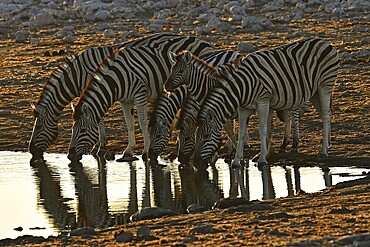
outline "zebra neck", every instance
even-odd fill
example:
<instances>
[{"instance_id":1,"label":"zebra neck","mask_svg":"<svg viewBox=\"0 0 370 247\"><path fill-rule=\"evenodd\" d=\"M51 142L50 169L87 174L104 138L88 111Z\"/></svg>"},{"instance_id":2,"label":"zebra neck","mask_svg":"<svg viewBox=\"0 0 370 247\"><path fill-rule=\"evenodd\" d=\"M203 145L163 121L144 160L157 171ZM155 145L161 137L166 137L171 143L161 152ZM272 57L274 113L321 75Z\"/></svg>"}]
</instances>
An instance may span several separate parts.
<instances>
[{"instance_id":1,"label":"zebra neck","mask_svg":"<svg viewBox=\"0 0 370 247\"><path fill-rule=\"evenodd\" d=\"M194 96L195 99L200 103L202 103L205 98L210 92L217 84L218 82L217 78L216 71L211 69L210 66L206 66L202 63L199 65L192 66L192 68L191 75L189 85L189 93Z\"/></svg>"}]
</instances>

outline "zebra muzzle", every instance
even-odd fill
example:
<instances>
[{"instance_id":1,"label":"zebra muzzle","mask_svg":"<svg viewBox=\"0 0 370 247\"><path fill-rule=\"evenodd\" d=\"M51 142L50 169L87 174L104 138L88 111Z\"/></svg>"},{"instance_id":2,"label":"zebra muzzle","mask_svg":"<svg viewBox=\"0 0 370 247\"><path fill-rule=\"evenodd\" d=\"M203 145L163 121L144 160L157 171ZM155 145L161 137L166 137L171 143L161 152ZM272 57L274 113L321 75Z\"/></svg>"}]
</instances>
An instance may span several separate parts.
<instances>
[{"instance_id":1,"label":"zebra muzzle","mask_svg":"<svg viewBox=\"0 0 370 247\"><path fill-rule=\"evenodd\" d=\"M71 160L73 162L80 161L82 159L82 155L81 154L77 154L77 153L74 147L73 147L69 149L68 156L67 156L69 160Z\"/></svg>"},{"instance_id":2,"label":"zebra muzzle","mask_svg":"<svg viewBox=\"0 0 370 247\"><path fill-rule=\"evenodd\" d=\"M30 153L32 154L31 162L34 162L39 160L43 160L43 153L42 149L36 147L32 145L31 145L29 149L30 149Z\"/></svg>"}]
</instances>

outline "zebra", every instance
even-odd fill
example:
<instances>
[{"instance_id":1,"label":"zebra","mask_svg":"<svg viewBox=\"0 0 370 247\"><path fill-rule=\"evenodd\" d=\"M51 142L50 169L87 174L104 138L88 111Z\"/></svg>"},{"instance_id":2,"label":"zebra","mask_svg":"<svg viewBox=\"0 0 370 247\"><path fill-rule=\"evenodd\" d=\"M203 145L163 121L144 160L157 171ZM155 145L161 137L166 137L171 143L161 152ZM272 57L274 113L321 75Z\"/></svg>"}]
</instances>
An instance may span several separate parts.
<instances>
[{"instance_id":1,"label":"zebra","mask_svg":"<svg viewBox=\"0 0 370 247\"><path fill-rule=\"evenodd\" d=\"M54 142L58 135L58 124L59 118L63 110L74 98L79 97L86 86L90 77L98 66L102 62L105 57L109 56L115 51L124 47L135 47L176 38L181 36L177 34L165 33L160 33L136 39L120 44L109 46L93 47L85 50L76 55L74 55L70 58L66 58L65 62L56 69L45 84L37 103L31 103L35 120L32 133L29 144L29 150L33 157L31 161L43 160L43 152ZM133 126L133 118L131 115L131 109L127 108L125 104L121 104L123 110L127 126ZM101 124L100 133L102 141L100 140L102 146L105 146L103 121ZM129 134L129 147L135 146L134 134ZM134 129L130 127L130 132Z\"/></svg>"},{"instance_id":2,"label":"zebra","mask_svg":"<svg viewBox=\"0 0 370 247\"><path fill-rule=\"evenodd\" d=\"M214 49L212 45L195 37L179 37L166 42L158 42L149 46L133 47L122 49L109 58L104 61L89 83L77 104L73 116L74 121L72 129L72 137L69 148L68 158L73 161L80 160L92 145L98 138L98 131L97 124L103 117L108 108L117 100L131 105L135 104L139 120L139 124L142 130L144 138L144 147L142 155L143 160L147 160L147 156L149 147L149 138L147 122L147 101L152 102L157 99L163 87L163 83L168 76L171 65L169 58L169 53L181 50L188 49L202 57L214 53Z\"/></svg>"},{"instance_id":3,"label":"zebra","mask_svg":"<svg viewBox=\"0 0 370 247\"><path fill-rule=\"evenodd\" d=\"M187 87L184 85L177 88L170 94L163 92L158 99L150 118L149 124L150 134L150 139L149 156L151 164L157 164L157 158L159 154L168 143L171 136L173 122L180 108L189 103L184 102L193 98L188 96Z\"/></svg>"},{"instance_id":4,"label":"zebra","mask_svg":"<svg viewBox=\"0 0 370 247\"><path fill-rule=\"evenodd\" d=\"M187 93L187 88L183 86L175 89L171 94L163 93L161 97L159 97L149 123L150 131L150 136L151 138L149 151L150 161L156 163L157 157L158 155L168 143L170 136L170 130L175 117L180 108L182 108L179 120L181 120L181 125L178 125L180 128L178 140L178 155L180 163L188 163L189 156L191 156L193 148L192 148L195 143L195 138L194 138L186 132L184 132L183 128L189 126L185 124L189 121L189 125L196 115L199 109L199 104L193 96ZM223 66L240 57L238 52L226 50L221 50L204 59L206 62L214 66ZM231 133L231 127L228 128L228 133ZM236 144L236 137L232 137L234 141Z\"/></svg>"},{"instance_id":5,"label":"zebra","mask_svg":"<svg viewBox=\"0 0 370 247\"><path fill-rule=\"evenodd\" d=\"M210 67L211 64L207 63L191 54L189 51L183 51L176 55L174 53L172 59L174 63L171 70L171 74L165 84L165 90L171 91L179 85L185 83L189 88L190 93L194 94L199 93L197 97L201 102L206 96L211 89L218 83L216 76L208 76L209 72L215 69ZM292 111L278 112L278 115L281 121L285 122L285 129L283 142L278 152L285 152L286 147L289 143L290 139L291 128L293 125L293 139L292 152L297 152L298 141L299 137L299 118L298 114L300 109L296 109ZM182 140L180 135L179 143L187 146L186 150L191 150L192 144L195 145L194 139L190 137L195 135L196 123L194 113L188 112L184 112L184 121L178 121L177 128L182 130L182 136L186 136L188 138ZM229 130L231 127L232 129L231 119L226 122L229 127L225 129ZM248 139L246 138L245 142L248 146ZM187 152L183 157L189 156ZM237 115L233 115L233 119L237 117ZM222 71L222 66L218 69ZM179 148L181 151L183 148Z\"/></svg>"},{"instance_id":6,"label":"zebra","mask_svg":"<svg viewBox=\"0 0 370 247\"><path fill-rule=\"evenodd\" d=\"M246 120L256 109L259 119L259 131L261 143L261 148L258 165L268 165L266 158L268 141L269 126L268 122L272 117L272 110L285 110L296 109L304 105L307 101L311 102L318 111L323 123L323 141L317 158L328 158L328 149L330 144L331 124L331 103L332 91L339 67L339 59L335 48L325 40L314 38L309 38L273 48L255 52L237 61L220 73L211 72L210 76L215 76L219 82L218 87L211 92L201 107L198 117L198 127L196 131L196 147L194 153L194 159L198 168L203 169L207 166L212 155L217 149L221 140L221 132L222 124L232 115L238 112L240 124L238 146L232 166L240 166L240 161L243 157L243 148L241 144L245 138Z\"/></svg>"}]
</instances>

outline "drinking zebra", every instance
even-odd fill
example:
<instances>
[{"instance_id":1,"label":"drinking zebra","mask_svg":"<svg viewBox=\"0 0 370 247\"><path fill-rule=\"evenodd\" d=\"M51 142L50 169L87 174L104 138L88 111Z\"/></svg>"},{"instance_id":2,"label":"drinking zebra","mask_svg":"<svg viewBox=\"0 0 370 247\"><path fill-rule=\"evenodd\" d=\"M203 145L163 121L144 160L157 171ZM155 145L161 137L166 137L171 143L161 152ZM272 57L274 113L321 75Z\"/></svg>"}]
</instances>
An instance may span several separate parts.
<instances>
[{"instance_id":1,"label":"drinking zebra","mask_svg":"<svg viewBox=\"0 0 370 247\"><path fill-rule=\"evenodd\" d=\"M33 156L31 161L43 160L43 152L54 142L58 135L58 124L59 118L63 110L74 98L79 97L86 86L90 77L105 57L110 56L114 51L123 47L140 46L171 39L181 37L180 35L165 33L161 33L148 36L112 46L103 46L90 48L66 60L58 69L54 71L45 85L37 103L32 105L35 120L33 129L29 144L29 148L30 152ZM131 115L131 109L127 108L125 104L122 104L126 120L127 126L133 126L133 119ZM135 136L129 133L129 147L135 146ZM101 141L101 145L105 145L104 128L100 128ZM103 127L103 121L99 124ZM129 129L133 132L133 127Z\"/></svg>"},{"instance_id":2,"label":"drinking zebra","mask_svg":"<svg viewBox=\"0 0 370 247\"><path fill-rule=\"evenodd\" d=\"M215 76L219 83L217 88L210 93L202 106L198 116L199 126L196 132L196 147L194 153L195 164L200 168L205 168L214 153L218 148L221 140L221 128L226 119L238 112L240 124L238 146L232 166L239 166L243 155L243 142L245 137L246 123L247 118L256 110L259 117L259 131L261 142L261 150L258 165L267 164L266 156L268 143L269 123L272 117L272 110L287 110L296 109L304 105L307 101L311 101L318 111L323 122L323 138L319 158L328 156L328 149L330 144L331 122L331 97L334 84L339 68L339 61L336 49L326 41L319 39L312 38L298 41L271 49L262 50L251 54L234 63L219 74L211 70L208 76Z\"/></svg>"},{"instance_id":3,"label":"drinking zebra","mask_svg":"<svg viewBox=\"0 0 370 247\"><path fill-rule=\"evenodd\" d=\"M197 98L201 103L215 86L217 87L218 80L215 76L211 76L214 69L212 65L196 57L186 50L176 55L173 54L173 58L174 63L169 77L165 84L165 89L170 91L179 86L184 84L188 86L190 94L198 94ZM284 152L290 140L290 136L292 127L293 125L293 139L292 152L297 151L299 130L299 108L292 111L278 112L278 115L281 121L285 122L285 129L283 141L279 151ZM193 140L189 137L194 136L196 128L196 122L191 120L196 118L193 113L189 112L184 112L183 121L178 121L177 128L183 130L183 135L187 136L187 138L181 142L186 145L189 151ZM226 130L230 130L231 126L230 124L231 120L230 118L227 122L230 127ZM235 113L231 118L233 119L237 117ZM246 137L245 142L248 146L248 140ZM218 69L222 71L222 66ZM183 148L179 148L180 151ZM188 144L185 143L187 140Z\"/></svg>"},{"instance_id":4,"label":"drinking zebra","mask_svg":"<svg viewBox=\"0 0 370 247\"><path fill-rule=\"evenodd\" d=\"M163 84L169 73L171 65L169 58L169 53L189 49L200 56L207 56L214 52L212 45L195 37L178 37L166 42L158 42L149 46L133 47L122 49L109 58L105 60L93 77L84 91L77 105L73 115L74 121L72 132L72 138L68 156L72 161L80 160L98 138L98 132L97 125L111 105L117 100L131 105L135 104L139 120L139 124L144 136L144 140L143 159L146 160L149 147L149 136L147 128L147 101L151 102L155 101L162 90ZM124 153L124 158L127 154L128 153Z\"/></svg>"},{"instance_id":5,"label":"drinking zebra","mask_svg":"<svg viewBox=\"0 0 370 247\"><path fill-rule=\"evenodd\" d=\"M181 109L181 113L179 119L179 123L178 150L179 163L186 164L193 152L193 148L195 144L195 137L188 133L187 127L192 126L199 109L199 104L195 98L190 93L189 95L185 86L182 86L175 89L171 94L163 93L161 97L159 97L156 105L150 120L150 135L151 139L150 143L149 154L151 162L156 162L158 154L161 153L165 146L167 145L170 138L170 129L177 113ZM221 67L226 65L241 56L238 52L233 51L221 50L204 59L208 64ZM236 144L236 137L233 135L231 127L228 126L227 133L232 134L231 138L232 138Z\"/></svg>"}]
</instances>

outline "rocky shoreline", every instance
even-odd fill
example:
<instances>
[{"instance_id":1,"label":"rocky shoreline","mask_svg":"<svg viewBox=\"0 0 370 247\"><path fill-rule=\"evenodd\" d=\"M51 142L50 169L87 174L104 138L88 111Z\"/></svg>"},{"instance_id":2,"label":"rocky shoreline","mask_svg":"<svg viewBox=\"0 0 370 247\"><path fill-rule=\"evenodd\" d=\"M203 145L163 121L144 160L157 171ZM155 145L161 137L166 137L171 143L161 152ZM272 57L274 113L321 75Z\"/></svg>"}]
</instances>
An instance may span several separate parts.
<instances>
[{"instance_id":1,"label":"rocky shoreline","mask_svg":"<svg viewBox=\"0 0 370 247\"><path fill-rule=\"evenodd\" d=\"M340 183L321 192L310 194L301 193L295 196L263 201L244 202L236 201L240 205L236 206L229 202L227 206L200 213L170 216L165 216L153 219L148 219L104 229L96 229L87 227L74 230L68 234L48 238L29 236L23 236L16 239L6 239L0 240L0 246L135 246L156 246L160 245L169 246L185 246L189 245L204 246L208 245L227 246L362 246L368 246L370 242L370 235L368 225L370 218L370 176L361 179Z\"/></svg>"}]
</instances>

